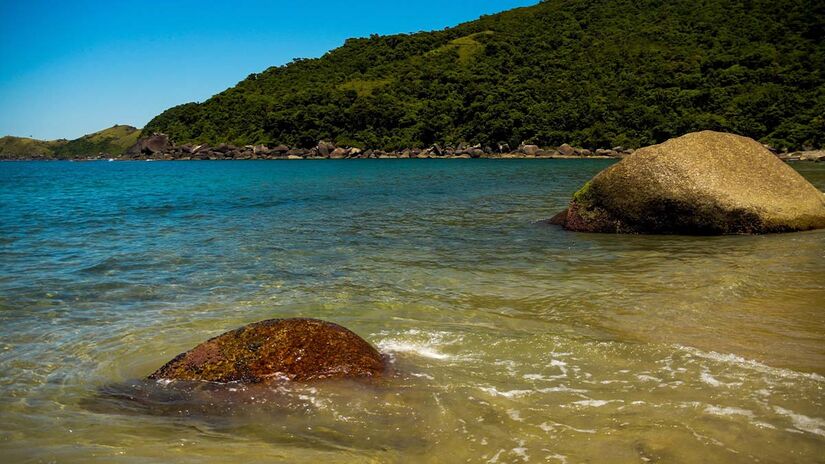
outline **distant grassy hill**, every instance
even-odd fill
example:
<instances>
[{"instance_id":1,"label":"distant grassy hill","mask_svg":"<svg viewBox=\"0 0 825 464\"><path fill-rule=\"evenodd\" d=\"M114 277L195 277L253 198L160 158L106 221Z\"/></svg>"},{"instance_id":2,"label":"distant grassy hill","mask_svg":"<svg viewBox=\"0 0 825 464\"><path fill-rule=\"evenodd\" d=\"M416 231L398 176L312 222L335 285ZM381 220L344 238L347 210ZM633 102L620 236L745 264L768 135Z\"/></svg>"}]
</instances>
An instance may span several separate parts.
<instances>
[{"instance_id":1,"label":"distant grassy hill","mask_svg":"<svg viewBox=\"0 0 825 464\"><path fill-rule=\"evenodd\" d=\"M253 75L203 103L189 103L166 110L147 124L143 133L165 132L178 143L191 142L311 146L321 139L363 147L391 149L443 143L454 145L462 142L492 144L503 140L513 146L525 141L546 145L569 143L588 147L639 146L658 142L690 131L713 129L743 134L780 147L825 146L825 2L815 0L546 0L534 6L511 10L439 31L353 39L319 59L300 60Z\"/></svg>"},{"instance_id":2,"label":"distant grassy hill","mask_svg":"<svg viewBox=\"0 0 825 464\"><path fill-rule=\"evenodd\" d=\"M8 136L0 138L0 158L31 157L66 158L71 158L87 156L95 156L101 153L114 156L121 155L136 142L140 134L140 130L134 127L126 125L115 125L115 126L72 140L63 140L45 141L27 138Z\"/></svg>"},{"instance_id":3,"label":"distant grassy hill","mask_svg":"<svg viewBox=\"0 0 825 464\"><path fill-rule=\"evenodd\" d=\"M113 155L121 155L131 146L135 144L140 135L140 130L134 127L126 125L115 125L113 127L69 141L55 148L55 156L63 158L86 155L95 155L102 153Z\"/></svg>"},{"instance_id":4,"label":"distant grassy hill","mask_svg":"<svg viewBox=\"0 0 825 464\"><path fill-rule=\"evenodd\" d=\"M23 137L5 136L0 139L0 158L16 157L21 156L44 157L53 157L55 147L65 143L65 141L45 141Z\"/></svg>"}]
</instances>

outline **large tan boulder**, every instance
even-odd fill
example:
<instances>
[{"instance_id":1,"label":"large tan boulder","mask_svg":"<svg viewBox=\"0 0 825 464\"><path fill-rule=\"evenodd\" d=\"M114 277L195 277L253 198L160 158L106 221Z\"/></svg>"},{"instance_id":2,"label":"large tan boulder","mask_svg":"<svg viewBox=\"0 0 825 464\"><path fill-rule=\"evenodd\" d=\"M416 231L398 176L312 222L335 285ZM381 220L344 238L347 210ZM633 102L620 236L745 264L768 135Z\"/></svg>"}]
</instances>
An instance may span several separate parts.
<instances>
[{"instance_id":1,"label":"large tan boulder","mask_svg":"<svg viewBox=\"0 0 825 464\"><path fill-rule=\"evenodd\" d=\"M385 367L384 359L371 345L354 333L338 325L320 320L301 319L274 319L250 324L211 339L178 356L149 376L149 379L190 380L194 381L258 383L285 380L305 381L334 378L374 377L382 374Z\"/></svg>"},{"instance_id":2,"label":"large tan boulder","mask_svg":"<svg viewBox=\"0 0 825 464\"><path fill-rule=\"evenodd\" d=\"M755 140L737 135L710 131L702 131L669 140L661 144L643 148L601 172L575 194L568 209L550 220L571 230L591 232L717 235L783 232L825 228L825 195Z\"/></svg>"}]
</instances>

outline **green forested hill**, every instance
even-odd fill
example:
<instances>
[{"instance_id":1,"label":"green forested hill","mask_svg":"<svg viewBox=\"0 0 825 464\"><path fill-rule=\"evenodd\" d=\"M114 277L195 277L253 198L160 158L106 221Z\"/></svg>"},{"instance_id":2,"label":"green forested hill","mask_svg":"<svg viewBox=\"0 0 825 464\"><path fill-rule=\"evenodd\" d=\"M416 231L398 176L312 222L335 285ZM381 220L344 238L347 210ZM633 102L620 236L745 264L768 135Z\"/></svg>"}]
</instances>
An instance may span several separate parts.
<instances>
[{"instance_id":1,"label":"green forested hill","mask_svg":"<svg viewBox=\"0 0 825 464\"><path fill-rule=\"evenodd\" d=\"M592 147L637 146L658 142L689 131L713 129L748 135L778 147L825 146L825 1L808 0L548 0L534 6L508 11L441 31L352 39L318 59L300 60L253 75L203 103L190 103L172 108L150 121L143 133L164 132L177 142L312 145L322 139L355 146L390 149L465 142L491 144L503 141L515 146L524 140L542 145L572 144Z\"/></svg>"},{"instance_id":2,"label":"green forested hill","mask_svg":"<svg viewBox=\"0 0 825 464\"><path fill-rule=\"evenodd\" d=\"M19 137L8 136L0 138L0 158L19 158L35 157L58 158L71 158L93 156L103 153L109 155L120 155L136 142L140 134L140 130L134 127L126 125L115 125L115 126L72 140L65 139L48 141Z\"/></svg>"},{"instance_id":3,"label":"green forested hill","mask_svg":"<svg viewBox=\"0 0 825 464\"><path fill-rule=\"evenodd\" d=\"M65 158L88 155L96 155L100 153L111 155L121 155L130 147L135 144L140 134L140 130L128 125L115 125L115 126L69 141L55 149L56 156Z\"/></svg>"}]
</instances>

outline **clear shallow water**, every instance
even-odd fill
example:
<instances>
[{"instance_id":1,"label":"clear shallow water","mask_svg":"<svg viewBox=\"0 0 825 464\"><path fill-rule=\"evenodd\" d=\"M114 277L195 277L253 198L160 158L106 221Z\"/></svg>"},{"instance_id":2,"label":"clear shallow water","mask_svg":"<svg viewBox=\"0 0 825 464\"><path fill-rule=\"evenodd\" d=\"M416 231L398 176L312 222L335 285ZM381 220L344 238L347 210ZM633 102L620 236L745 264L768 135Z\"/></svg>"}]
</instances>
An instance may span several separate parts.
<instances>
[{"instance_id":1,"label":"clear shallow water","mask_svg":"<svg viewBox=\"0 0 825 464\"><path fill-rule=\"evenodd\" d=\"M568 462L825 462L825 231L758 237L656 237L577 234L535 224L563 208L573 191L610 162L591 160L383 160L379 161L161 163L1 163L0 170L0 452L6 462ZM196 388L135 382L177 354L216 334L259 319L296 316L318 317L346 325L391 356L397 375L373 385L339 382L260 389ZM825 189L825 165L795 165L818 188Z\"/></svg>"}]
</instances>

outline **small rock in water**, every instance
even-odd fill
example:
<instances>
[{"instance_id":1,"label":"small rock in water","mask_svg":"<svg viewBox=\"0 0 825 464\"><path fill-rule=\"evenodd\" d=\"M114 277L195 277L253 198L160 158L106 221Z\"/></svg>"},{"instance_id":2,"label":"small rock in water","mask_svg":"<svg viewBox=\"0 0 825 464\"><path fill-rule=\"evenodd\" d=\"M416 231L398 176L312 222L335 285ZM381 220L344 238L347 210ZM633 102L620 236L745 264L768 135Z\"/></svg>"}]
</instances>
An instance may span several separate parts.
<instances>
[{"instance_id":1,"label":"small rock in water","mask_svg":"<svg viewBox=\"0 0 825 464\"><path fill-rule=\"evenodd\" d=\"M148 379L191 380L227 383L228 382L258 383L288 379L298 381L338 378L375 377L384 373L385 362L379 352L359 336L345 328L332 323L313 319L296 318L292 319L273 319L250 324L211 339L180 355L150 375Z\"/></svg>"}]
</instances>

